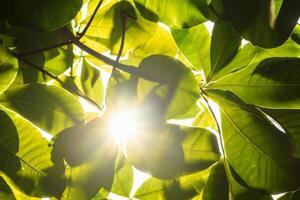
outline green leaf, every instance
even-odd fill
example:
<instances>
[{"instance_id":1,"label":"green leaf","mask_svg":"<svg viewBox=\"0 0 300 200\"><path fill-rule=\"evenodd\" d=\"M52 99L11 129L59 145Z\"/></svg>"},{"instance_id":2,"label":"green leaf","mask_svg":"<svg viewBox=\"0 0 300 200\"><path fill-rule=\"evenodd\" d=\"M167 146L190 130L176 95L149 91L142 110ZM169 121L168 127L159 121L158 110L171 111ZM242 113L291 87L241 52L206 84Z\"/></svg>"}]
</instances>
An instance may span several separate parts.
<instances>
[{"instance_id":1,"label":"green leaf","mask_svg":"<svg viewBox=\"0 0 300 200\"><path fill-rule=\"evenodd\" d=\"M209 172L209 176L206 181L204 186L200 194L200 199L207 200L217 200L221 199L225 200L229 200L229 188L227 179L223 163L219 162L210 167Z\"/></svg>"},{"instance_id":2,"label":"green leaf","mask_svg":"<svg viewBox=\"0 0 300 200\"><path fill-rule=\"evenodd\" d=\"M219 151L218 147L217 138L210 132L205 129L197 128L193 128L181 127L182 134L184 134L184 138L182 142L182 148L184 153L185 165L185 171L188 172L195 171L206 168L215 162L219 160Z\"/></svg>"},{"instance_id":3,"label":"green leaf","mask_svg":"<svg viewBox=\"0 0 300 200\"><path fill-rule=\"evenodd\" d=\"M90 199L96 195L99 190L103 187L109 191L113 183L114 171L114 165L117 154L117 147L115 142L105 127L103 119L97 118L82 125L79 125L66 129L58 134L54 139L52 158L55 162L62 162L64 159L71 167L66 169L67 182L67 186L62 196L62 199L72 199L76 198L85 199Z\"/></svg>"},{"instance_id":4,"label":"green leaf","mask_svg":"<svg viewBox=\"0 0 300 200\"><path fill-rule=\"evenodd\" d=\"M291 110L267 109L263 109L264 112L270 116L278 123L279 123L289 137L289 138L294 146L294 156L298 158L300 158L300 128L299 124L300 116L300 111L298 110Z\"/></svg>"},{"instance_id":5,"label":"green leaf","mask_svg":"<svg viewBox=\"0 0 300 200\"><path fill-rule=\"evenodd\" d=\"M159 54L168 56L173 57L175 57L178 51L178 50L177 46L170 32L166 30L162 27L158 25L157 25L152 36L138 46L136 48L129 52L128 59L122 61L122 63L131 65L138 66L143 59L154 54Z\"/></svg>"},{"instance_id":6,"label":"green leaf","mask_svg":"<svg viewBox=\"0 0 300 200\"><path fill-rule=\"evenodd\" d=\"M10 2L9 12L6 17L13 24L19 25L26 28L34 30L43 31L47 31L59 28L67 24L70 20L74 18L80 9L82 5L82 0L67 0L62 2L58 0L47 0L42 2L37 0L31 0L24 2L14 0Z\"/></svg>"},{"instance_id":7,"label":"green leaf","mask_svg":"<svg viewBox=\"0 0 300 200\"><path fill-rule=\"evenodd\" d=\"M136 198L141 200L160 199L191 199L208 200L217 199L215 200L224 199L228 199L225 195L229 196L228 189L228 185L226 176L222 162L217 162L208 169L189 175L180 177L176 180L160 180L155 178L151 178L145 181L138 189L134 196Z\"/></svg>"},{"instance_id":8,"label":"green leaf","mask_svg":"<svg viewBox=\"0 0 300 200\"><path fill-rule=\"evenodd\" d=\"M175 1L167 0L154 0L150 1L146 0L135 0L136 4L140 5L138 8L141 6L145 9L152 13L156 14L158 16L159 20L168 25L181 28L181 27L186 28L194 26L203 22L207 20L205 18L203 15L196 5L191 2L193 1L179 0ZM141 12L143 11L142 9Z\"/></svg>"},{"instance_id":9,"label":"green leaf","mask_svg":"<svg viewBox=\"0 0 300 200\"><path fill-rule=\"evenodd\" d=\"M253 46L251 43L248 43L240 49L234 57L227 65L223 66L220 70L213 74L212 75L211 80L217 80L229 74L240 70L250 65L257 60L257 55L258 55L263 51L261 48Z\"/></svg>"},{"instance_id":10,"label":"green leaf","mask_svg":"<svg viewBox=\"0 0 300 200\"><path fill-rule=\"evenodd\" d=\"M201 24L188 29L172 29L172 34L180 50L189 61L196 69L203 70L207 76L210 72L210 59L209 61L210 53L210 36L204 24Z\"/></svg>"},{"instance_id":11,"label":"green leaf","mask_svg":"<svg viewBox=\"0 0 300 200\"><path fill-rule=\"evenodd\" d=\"M53 157L56 161L58 159L62 160L65 159L67 163L71 166L76 166L81 164L90 159L90 156L93 156L93 152L95 152L101 145L104 146L110 143L112 150L114 142L111 137L108 133L105 123L101 118L96 118L86 123L78 125L65 129L57 135L54 139L54 144Z\"/></svg>"},{"instance_id":12,"label":"green leaf","mask_svg":"<svg viewBox=\"0 0 300 200\"><path fill-rule=\"evenodd\" d=\"M120 156L118 162L116 162L117 166L116 166L114 178L112 186L111 191L112 192L119 195L130 198L130 192L131 194L132 187L134 183L134 174L133 167L127 160L127 158L126 158L122 155L122 157ZM124 153L120 151L118 152L121 154L122 154Z\"/></svg>"},{"instance_id":13,"label":"green leaf","mask_svg":"<svg viewBox=\"0 0 300 200\"><path fill-rule=\"evenodd\" d=\"M41 178L47 177L45 171L53 165L50 159L50 149L46 140L42 137L40 132L27 121L9 110L0 112L1 121L1 126L4 130L0 137L0 155L1 164L0 171L9 177L13 182L16 185L23 191L28 194L41 195L37 187Z\"/></svg>"},{"instance_id":14,"label":"green leaf","mask_svg":"<svg viewBox=\"0 0 300 200\"><path fill-rule=\"evenodd\" d=\"M219 81L223 81L222 78L225 80L234 79L229 82L234 82L235 78L239 76L238 73L244 73L243 70L250 70L249 72L251 73L259 63L265 59L275 57L300 57L300 50L299 45L290 39L282 45L278 47L270 49L265 49L258 47L254 46L250 43L244 46L237 54L228 65L224 66L221 70L212 77L211 84L218 80Z\"/></svg>"},{"instance_id":15,"label":"green leaf","mask_svg":"<svg viewBox=\"0 0 300 200\"><path fill-rule=\"evenodd\" d=\"M298 169L300 165L300 160L295 159L292 155L292 148L287 137L274 126L269 121L264 115L256 109L244 103L231 93L219 91L209 92L209 96L219 103L222 122L222 138L224 141L225 153L228 161L236 172L244 181L247 186L267 191L271 193L277 193L296 189L299 185L299 177L300 175ZM264 172L268 170L268 174Z\"/></svg>"},{"instance_id":16,"label":"green leaf","mask_svg":"<svg viewBox=\"0 0 300 200\"><path fill-rule=\"evenodd\" d=\"M59 30L47 32L36 32L19 27L7 25L0 31L4 36L13 38L13 43L9 46L14 48L14 52L22 53L33 52L38 49L50 46L64 42L68 40L64 34ZM34 64L46 70L55 75L59 75L66 71L71 65L72 67L74 57L73 52L73 48L71 44L68 45L37 52L27 55L21 56L24 58ZM38 82L42 83L52 79L46 76L37 70L32 68L24 63L20 62L20 68L22 71L23 83Z\"/></svg>"},{"instance_id":17,"label":"green leaf","mask_svg":"<svg viewBox=\"0 0 300 200\"><path fill-rule=\"evenodd\" d=\"M149 77L156 82L146 80L142 79L139 79L137 87L137 94L138 98L142 105L146 109L150 109L154 106L162 106L158 111L163 115L165 119L169 119L177 116L185 114L185 112L195 105L200 93L199 88L194 76L191 71L187 68L180 62L170 57L159 55L153 55L143 60L139 67L140 72L144 74Z\"/></svg>"},{"instance_id":18,"label":"green leaf","mask_svg":"<svg viewBox=\"0 0 300 200\"><path fill-rule=\"evenodd\" d=\"M26 194L20 190L19 189L12 181L10 178L3 174L1 175L4 181L5 181L11 192L11 196L10 199L7 195L7 197L2 197L3 199L8 200L25 200L23 199L30 200L40 200L40 198L31 196ZM1 198L1 194L0 196Z\"/></svg>"},{"instance_id":19,"label":"green leaf","mask_svg":"<svg viewBox=\"0 0 300 200\"><path fill-rule=\"evenodd\" d=\"M14 195L9 186L4 179L0 176L0 199L10 200L14 200L15 199Z\"/></svg>"},{"instance_id":20,"label":"green leaf","mask_svg":"<svg viewBox=\"0 0 300 200\"><path fill-rule=\"evenodd\" d=\"M12 83L16 77L18 69L18 62L9 52L6 48L0 47L0 93L1 93L7 89Z\"/></svg>"},{"instance_id":21,"label":"green leaf","mask_svg":"<svg viewBox=\"0 0 300 200\"><path fill-rule=\"evenodd\" d=\"M300 198L300 190L295 191L291 192L290 192L284 195L277 200L296 200Z\"/></svg>"},{"instance_id":22,"label":"green leaf","mask_svg":"<svg viewBox=\"0 0 300 200\"><path fill-rule=\"evenodd\" d=\"M104 100L104 87L103 82L101 76L101 72L92 65L88 60L84 58L82 61L81 68L81 72L80 76L75 79L75 83L80 87L78 87L82 92L100 105L102 105Z\"/></svg>"},{"instance_id":23,"label":"green leaf","mask_svg":"<svg viewBox=\"0 0 300 200\"><path fill-rule=\"evenodd\" d=\"M137 134L135 139L126 141L125 146L126 153L129 161L131 163L139 170L147 172L156 177L164 179L168 179L177 177L183 173L184 167L184 153L181 144L182 137L184 136L177 127L173 126L165 126L163 127L159 124L151 124L147 126L140 129L142 130ZM162 169L161 166L165 166Z\"/></svg>"},{"instance_id":24,"label":"green leaf","mask_svg":"<svg viewBox=\"0 0 300 200\"><path fill-rule=\"evenodd\" d=\"M134 49L138 46L150 39L154 32L157 27L157 24L144 19L133 5L133 1L121 1L113 0L102 6L97 13L93 21L85 35L82 39L83 43L92 48L98 52L102 52L110 50L112 55L117 55L121 44L122 30L122 19L126 18L125 35L125 41L123 49L123 55L126 55L126 51L127 52ZM88 18L83 21L79 23L82 26L87 24L89 19Z\"/></svg>"},{"instance_id":25,"label":"green leaf","mask_svg":"<svg viewBox=\"0 0 300 200\"><path fill-rule=\"evenodd\" d=\"M208 167L219 159L219 155L216 137L205 129L189 128L183 128L173 125L166 125L162 126L153 122L146 122L146 124L141 120L141 129L136 138L125 143L126 153L130 162L134 164L134 166L143 171L149 172L155 177L163 179L168 179L175 178L181 175L191 173L201 169L204 169ZM139 152L135 150L139 148ZM160 166L164 166L163 170ZM175 164L176 168L173 167Z\"/></svg>"},{"instance_id":26,"label":"green leaf","mask_svg":"<svg viewBox=\"0 0 300 200\"><path fill-rule=\"evenodd\" d=\"M265 48L269 48L278 46L282 44L287 40L294 28L299 18L299 1L295 0L286 1L278 0L267 1L255 0L247 0L242 2L238 0L222 0L222 13L218 13L224 19L230 22L235 29L246 39L250 41L254 44Z\"/></svg>"},{"instance_id":27,"label":"green leaf","mask_svg":"<svg viewBox=\"0 0 300 200\"><path fill-rule=\"evenodd\" d=\"M237 73L228 76L222 79L211 87L225 90L229 90L238 95L241 99L247 103L267 108L288 109L300 109L300 96L298 95L300 90L300 84L299 80L300 72L297 72L300 62L300 58L271 58L262 61L258 66L250 67Z\"/></svg>"},{"instance_id":28,"label":"green leaf","mask_svg":"<svg viewBox=\"0 0 300 200\"><path fill-rule=\"evenodd\" d=\"M215 23L214 26L212 34L210 52L211 72L211 76L217 72L223 67L230 62L239 49L241 43L241 39L239 35L227 24L223 23Z\"/></svg>"},{"instance_id":29,"label":"green leaf","mask_svg":"<svg viewBox=\"0 0 300 200\"><path fill-rule=\"evenodd\" d=\"M298 24L295 28L291 36L291 37L296 43L300 44L300 25Z\"/></svg>"},{"instance_id":30,"label":"green leaf","mask_svg":"<svg viewBox=\"0 0 300 200\"><path fill-rule=\"evenodd\" d=\"M18 113L39 127L51 134L55 135L60 131L77 123L80 123L84 120L83 111L80 104L77 99L63 89L59 87L55 86L50 86L39 84L28 84L23 86L15 87L4 92L0 97L0 104L5 107Z\"/></svg>"},{"instance_id":31,"label":"green leaf","mask_svg":"<svg viewBox=\"0 0 300 200\"><path fill-rule=\"evenodd\" d=\"M224 163L226 173L228 181L230 191L229 192L230 199L241 200L254 200L252 199L261 200L273 200L273 199L270 194L269 195L266 191L257 189L249 188L245 182L242 179L235 171L230 165L228 162L228 160L224 159L223 163Z\"/></svg>"}]
</instances>

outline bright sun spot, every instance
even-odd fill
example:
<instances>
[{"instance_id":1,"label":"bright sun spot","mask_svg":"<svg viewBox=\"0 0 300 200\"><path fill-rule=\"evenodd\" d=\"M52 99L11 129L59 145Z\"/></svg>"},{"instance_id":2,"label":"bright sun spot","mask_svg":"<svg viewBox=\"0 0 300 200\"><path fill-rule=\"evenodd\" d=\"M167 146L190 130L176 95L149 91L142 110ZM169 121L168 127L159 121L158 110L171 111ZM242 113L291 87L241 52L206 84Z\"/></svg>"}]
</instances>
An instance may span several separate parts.
<instances>
[{"instance_id":1,"label":"bright sun spot","mask_svg":"<svg viewBox=\"0 0 300 200\"><path fill-rule=\"evenodd\" d=\"M119 111L110 114L108 124L110 133L114 136L118 143L123 143L129 140L131 140L136 136L137 132L137 119L135 113L130 111Z\"/></svg>"}]
</instances>

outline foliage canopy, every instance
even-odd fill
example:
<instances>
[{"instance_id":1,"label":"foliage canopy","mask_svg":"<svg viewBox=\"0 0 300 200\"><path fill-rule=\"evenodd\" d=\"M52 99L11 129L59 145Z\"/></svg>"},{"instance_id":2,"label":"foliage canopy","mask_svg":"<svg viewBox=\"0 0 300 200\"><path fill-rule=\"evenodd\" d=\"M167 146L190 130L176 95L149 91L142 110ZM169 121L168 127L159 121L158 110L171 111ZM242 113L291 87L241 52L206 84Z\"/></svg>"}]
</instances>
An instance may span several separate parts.
<instances>
[{"instance_id":1,"label":"foliage canopy","mask_svg":"<svg viewBox=\"0 0 300 200\"><path fill-rule=\"evenodd\" d=\"M39 199L43 197L54 199L113 199L112 194L144 200L153 199L254 200L271 200L273 194L286 193L281 199L296 200L300 198L300 51L299 0L150 0L25 0L0 0L0 199ZM137 127L135 136L117 142L110 130L109 120L112 115L125 110L136 115ZM134 183L134 168L152 175L136 191L132 191ZM91 111L85 110L82 101L96 107ZM123 130L118 128L118 134L125 135L126 123ZM214 24L211 34L207 27L209 23Z\"/></svg>"}]
</instances>

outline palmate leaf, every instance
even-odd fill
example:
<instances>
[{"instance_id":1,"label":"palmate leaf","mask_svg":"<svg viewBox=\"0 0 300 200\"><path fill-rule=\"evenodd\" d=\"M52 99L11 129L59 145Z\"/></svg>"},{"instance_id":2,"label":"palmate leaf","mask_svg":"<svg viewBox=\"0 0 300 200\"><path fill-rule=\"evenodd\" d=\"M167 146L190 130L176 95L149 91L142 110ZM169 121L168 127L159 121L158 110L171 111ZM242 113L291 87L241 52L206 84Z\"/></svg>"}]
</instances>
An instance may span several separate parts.
<instances>
[{"instance_id":1,"label":"palmate leaf","mask_svg":"<svg viewBox=\"0 0 300 200\"><path fill-rule=\"evenodd\" d=\"M154 15L158 16L158 19L164 23L172 27L176 27L183 28L191 27L206 21L206 19L201 12L193 2L194 1L180 0L173 1L169 0L154 0L150 1L146 0L135 0L135 3L141 6L137 6L144 14L146 9L148 13L153 13L152 15L148 15L148 19L152 20L156 18L156 17L153 18Z\"/></svg>"},{"instance_id":2,"label":"palmate leaf","mask_svg":"<svg viewBox=\"0 0 300 200\"><path fill-rule=\"evenodd\" d=\"M141 107L146 110L151 109L156 106L160 106L159 112L163 115L165 119L169 119L177 116L178 115L182 115L192 107L194 106L199 96L200 91L196 80L190 69L186 67L180 62L170 57L159 55L153 55L143 60L139 67L140 72L147 75L153 81L149 81L144 79L139 79L137 87L137 95L138 99L141 103Z\"/></svg>"},{"instance_id":3,"label":"palmate leaf","mask_svg":"<svg viewBox=\"0 0 300 200\"><path fill-rule=\"evenodd\" d=\"M232 167L248 187L264 190L273 193L277 193L296 189L299 185L299 177L300 175L298 169L300 165L300 160L298 160L292 156L292 148L286 136L270 123L268 119L261 114L258 110L244 103L231 93L218 91L212 91L208 94L220 105L220 109L222 120L222 136L224 143L226 157Z\"/></svg>"},{"instance_id":4,"label":"palmate leaf","mask_svg":"<svg viewBox=\"0 0 300 200\"><path fill-rule=\"evenodd\" d=\"M210 58L209 60L210 54L210 36L208 31L204 24L200 24L200 25L195 26L188 29L172 29L172 34L180 50L183 54L195 68L200 70L204 70L205 74L208 76L210 72Z\"/></svg>"},{"instance_id":5,"label":"palmate leaf","mask_svg":"<svg viewBox=\"0 0 300 200\"><path fill-rule=\"evenodd\" d=\"M230 62L233 57L237 52L241 43L241 39L240 37L228 24L224 23L215 23L214 26L211 39L210 55L211 69L211 75L215 73L221 69L223 67Z\"/></svg>"},{"instance_id":6,"label":"palmate leaf","mask_svg":"<svg viewBox=\"0 0 300 200\"><path fill-rule=\"evenodd\" d=\"M222 8L219 14L224 19L230 22L235 29L246 39L250 41L254 44L262 47L269 48L278 46L282 44L287 40L294 28L299 18L299 8L300 6L299 1L295 0L285 1L280 0L276 1L272 1L248 0L242 2L238 0L215 0L215 2L221 2L221 6Z\"/></svg>"},{"instance_id":7,"label":"palmate leaf","mask_svg":"<svg viewBox=\"0 0 300 200\"><path fill-rule=\"evenodd\" d=\"M61 1L57 0L53 1L54 0L48 0L41 2L37 0L30 0L25 2L21 1L13 0L14 1L4 0L7 1L6 7L8 10L4 18L8 19L11 23L25 27L34 30L43 31L47 31L60 28L68 23L71 19L75 17L77 13L80 9L82 5L82 0L71 0Z\"/></svg>"},{"instance_id":8,"label":"palmate leaf","mask_svg":"<svg viewBox=\"0 0 300 200\"><path fill-rule=\"evenodd\" d=\"M46 176L45 170L49 168L53 165L50 159L50 149L46 140L41 135L39 131L24 119L12 112L6 110L1 112L1 126L3 130L0 137L0 159L1 161L0 172L5 174L20 190L28 194L38 195L41 196L40 192L37 187L41 178L45 178Z\"/></svg>"},{"instance_id":9,"label":"palmate leaf","mask_svg":"<svg viewBox=\"0 0 300 200\"><path fill-rule=\"evenodd\" d=\"M300 75L300 72L298 72L300 64L300 58L271 58L262 61L258 66L253 65L241 71L223 78L214 85L212 85L212 88L216 88L224 90L229 90L238 95L241 99L247 103L256 105L267 108L288 109L299 109L300 95L299 97L300 85L299 79Z\"/></svg>"},{"instance_id":10,"label":"palmate leaf","mask_svg":"<svg viewBox=\"0 0 300 200\"><path fill-rule=\"evenodd\" d=\"M15 78L17 74L18 68L18 62L9 52L6 48L0 46L0 93L2 93L4 91L11 85Z\"/></svg>"},{"instance_id":11,"label":"palmate leaf","mask_svg":"<svg viewBox=\"0 0 300 200\"><path fill-rule=\"evenodd\" d=\"M29 84L25 85L12 88L6 91L0 95L0 104L5 107L18 113L24 117L29 120L34 124L39 127L51 134L55 135L60 131L75 124L83 122L84 118L82 107L76 98L70 94L65 90L59 87L55 86L49 86L41 84Z\"/></svg>"}]
</instances>

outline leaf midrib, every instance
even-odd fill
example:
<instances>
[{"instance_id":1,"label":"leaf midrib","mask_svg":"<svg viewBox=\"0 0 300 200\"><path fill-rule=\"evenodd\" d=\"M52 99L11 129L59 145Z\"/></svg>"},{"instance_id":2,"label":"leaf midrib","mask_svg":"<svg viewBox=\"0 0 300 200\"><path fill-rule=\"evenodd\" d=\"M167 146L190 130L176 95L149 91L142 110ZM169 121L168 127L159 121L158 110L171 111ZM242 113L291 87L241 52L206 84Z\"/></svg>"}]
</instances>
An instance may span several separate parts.
<instances>
[{"instance_id":1,"label":"leaf midrib","mask_svg":"<svg viewBox=\"0 0 300 200\"><path fill-rule=\"evenodd\" d=\"M276 166L280 167L284 171L286 170L280 165L272 158L263 152L256 144L241 131L229 117L225 111L220 107L221 112L223 113L228 120L233 126L247 142L251 144L251 146L253 146L258 152L271 161L276 164Z\"/></svg>"},{"instance_id":2,"label":"leaf midrib","mask_svg":"<svg viewBox=\"0 0 300 200\"><path fill-rule=\"evenodd\" d=\"M33 166L29 163L14 153L12 152L8 149L2 144L0 142L0 147L10 154L12 157L16 157L16 158L24 163L28 166L36 171L43 176L46 176L46 174Z\"/></svg>"}]
</instances>

